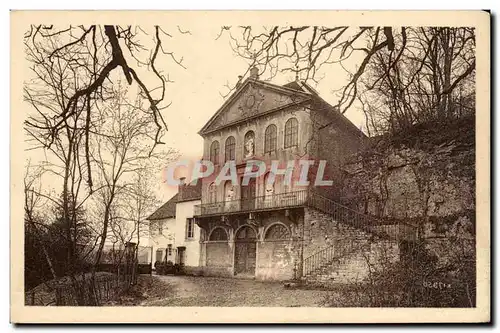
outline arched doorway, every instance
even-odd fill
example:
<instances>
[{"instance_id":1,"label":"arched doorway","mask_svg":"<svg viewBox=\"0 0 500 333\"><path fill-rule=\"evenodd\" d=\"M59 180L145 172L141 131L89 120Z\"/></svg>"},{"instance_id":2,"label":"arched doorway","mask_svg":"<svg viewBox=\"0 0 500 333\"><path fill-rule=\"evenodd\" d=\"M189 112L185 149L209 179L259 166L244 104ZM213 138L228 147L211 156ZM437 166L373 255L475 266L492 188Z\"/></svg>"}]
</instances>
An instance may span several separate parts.
<instances>
[{"instance_id":1,"label":"arched doorway","mask_svg":"<svg viewBox=\"0 0 500 333\"><path fill-rule=\"evenodd\" d=\"M256 233L251 227L245 226L237 231L235 242L235 274L248 275L255 275L256 257Z\"/></svg>"}]
</instances>

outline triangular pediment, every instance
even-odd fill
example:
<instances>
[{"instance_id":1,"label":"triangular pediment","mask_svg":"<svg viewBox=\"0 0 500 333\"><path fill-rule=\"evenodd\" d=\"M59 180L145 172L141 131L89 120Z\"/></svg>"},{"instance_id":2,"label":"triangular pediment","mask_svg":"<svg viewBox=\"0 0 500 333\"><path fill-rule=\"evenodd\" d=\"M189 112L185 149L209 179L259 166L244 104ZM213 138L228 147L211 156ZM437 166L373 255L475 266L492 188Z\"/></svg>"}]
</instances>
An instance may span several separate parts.
<instances>
[{"instance_id":1,"label":"triangular pediment","mask_svg":"<svg viewBox=\"0 0 500 333\"><path fill-rule=\"evenodd\" d=\"M274 110L279 110L300 103L302 103L310 98L310 94L301 89L301 91L264 82L251 79L247 79L237 91L236 90L200 131L201 134L208 133L236 123L243 120L272 112Z\"/></svg>"}]
</instances>

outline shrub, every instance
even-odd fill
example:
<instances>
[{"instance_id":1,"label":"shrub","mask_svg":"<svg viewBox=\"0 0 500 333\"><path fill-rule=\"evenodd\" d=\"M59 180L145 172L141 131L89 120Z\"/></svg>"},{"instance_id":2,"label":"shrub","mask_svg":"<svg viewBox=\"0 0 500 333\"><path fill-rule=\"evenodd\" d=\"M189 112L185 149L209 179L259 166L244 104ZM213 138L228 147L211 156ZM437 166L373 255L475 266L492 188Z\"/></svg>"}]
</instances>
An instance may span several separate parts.
<instances>
[{"instance_id":1,"label":"shrub","mask_svg":"<svg viewBox=\"0 0 500 333\"><path fill-rule=\"evenodd\" d=\"M470 258L474 254L465 254L459 258L455 258L450 264L443 266L438 264L437 257L429 253L424 242L415 243L410 248L406 248L399 263L388 266L381 270L372 272L368 280L338 288L324 299L324 305L334 307L475 307L475 262Z\"/></svg>"}]
</instances>

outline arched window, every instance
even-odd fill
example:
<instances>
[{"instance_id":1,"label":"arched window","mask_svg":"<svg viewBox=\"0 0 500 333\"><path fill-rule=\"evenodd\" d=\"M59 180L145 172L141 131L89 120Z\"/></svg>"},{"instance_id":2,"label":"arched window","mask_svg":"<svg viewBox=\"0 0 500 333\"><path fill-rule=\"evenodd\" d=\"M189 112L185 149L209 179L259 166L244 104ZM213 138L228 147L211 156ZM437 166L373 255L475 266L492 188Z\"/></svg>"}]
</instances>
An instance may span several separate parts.
<instances>
[{"instance_id":1,"label":"arched window","mask_svg":"<svg viewBox=\"0 0 500 333\"><path fill-rule=\"evenodd\" d=\"M239 241L253 240L256 239L256 234L254 230L251 227L245 226L238 230L236 237L236 240Z\"/></svg>"},{"instance_id":2,"label":"arched window","mask_svg":"<svg viewBox=\"0 0 500 333\"><path fill-rule=\"evenodd\" d=\"M264 154L269 153L269 154L276 151L277 147L277 129L276 125L272 124L266 128L265 132L264 149Z\"/></svg>"},{"instance_id":3,"label":"arched window","mask_svg":"<svg viewBox=\"0 0 500 333\"><path fill-rule=\"evenodd\" d=\"M214 182L209 185L209 202L212 203L216 203L217 201L217 188Z\"/></svg>"},{"instance_id":4,"label":"arched window","mask_svg":"<svg viewBox=\"0 0 500 333\"><path fill-rule=\"evenodd\" d=\"M227 138L225 144L225 161L235 160L235 138L232 136L231 136Z\"/></svg>"},{"instance_id":5,"label":"arched window","mask_svg":"<svg viewBox=\"0 0 500 333\"><path fill-rule=\"evenodd\" d=\"M254 155L255 137L255 135L253 131L249 131L245 134L244 141L244 157L246 158L250 157Z\"/></svg>"},{"instance_id":6,"label":"arched window","mask_svg":"<svg viewBox=\"0 0 500 333\"><path fill-rule=\"evenodd\" d=\"M266 240L286 240L290 238L290 233L287 227L283 225L278 223L271 226L267 231L265 237Z\"/></svg>"},{"instance_id":7,"label":"arched window","mask_svg":"<svg viewBox=\"0 0 500 333\"><path fill-rule=\"evenodd\" d=\"M218 141L213 141L210 148L210 160L213 164L214 165L218 165L219 163L220 146Z\"/></svg>"},{"instance_id":8,"label":"arched window","mask_svg":"<svg viewBox=\"0 0 500 333\"><path fill-rule=\"evenodd\" d=\"M284 148L287 148L294 147L298 146L298 122L296 118L290 118L285 124Z\"/></svg>"},{"instance_id":9,"label":"arched window","mask_svg":"<svg viewBox=\"0 0 500 333\"><path fill-rule=\"evenodd\" d=\"M228 239L226 231L222 228L218 227L211 232L209 239L211 241L227 241Z\"/></svg>"}]
</instances>

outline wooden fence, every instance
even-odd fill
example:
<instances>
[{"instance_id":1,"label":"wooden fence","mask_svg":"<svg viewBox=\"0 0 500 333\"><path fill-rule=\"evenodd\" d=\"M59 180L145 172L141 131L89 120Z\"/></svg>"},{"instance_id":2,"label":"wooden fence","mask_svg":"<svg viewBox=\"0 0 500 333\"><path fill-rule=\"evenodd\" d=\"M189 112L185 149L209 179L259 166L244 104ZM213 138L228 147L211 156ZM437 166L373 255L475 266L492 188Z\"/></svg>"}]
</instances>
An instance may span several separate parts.
<instances>
[{"instance_id":1,"label":"wooden fence","mask_svg":"<svg viewBox=\"0 0 500 333\"><path fill-rule=\"evenodd\" d=\"M102 276L96 276L95 280L91 280L90 276L77 278L76 281L62 284L58 284L45 290L32 290L25 293L25 305L44 306L99 306L115 299L127 290L131 286L132 280L132 275L113 275L109 274Z\"/></svg>"}]
</instances>

